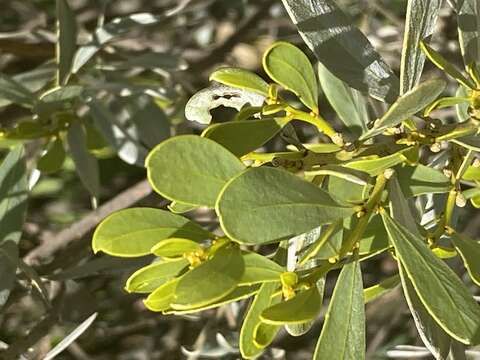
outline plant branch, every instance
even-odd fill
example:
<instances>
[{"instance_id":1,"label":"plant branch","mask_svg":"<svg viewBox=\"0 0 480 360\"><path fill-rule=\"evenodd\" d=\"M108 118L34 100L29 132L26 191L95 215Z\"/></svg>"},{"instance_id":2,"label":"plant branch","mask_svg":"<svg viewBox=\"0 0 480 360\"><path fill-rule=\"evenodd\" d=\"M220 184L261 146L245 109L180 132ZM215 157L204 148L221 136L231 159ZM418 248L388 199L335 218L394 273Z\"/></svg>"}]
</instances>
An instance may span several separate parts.
<instances>
[{"instance_id":1,"label":"plant branch","mask_svg":"<svg viewBox=\"0 0 480 360\"><path fill-rule=\"evenodd\" d=\"M31 251L25 256L24 261L30 265L38 264L51 257L59 251L71 243L80 239L95 227L100 221L113 212L129 207L152 193L152 189L147 180L143 180L129 188L125 190L115 197L87 215L83 218L69 227L46 239L37 247Z\"/></svg>"}]
</instances>

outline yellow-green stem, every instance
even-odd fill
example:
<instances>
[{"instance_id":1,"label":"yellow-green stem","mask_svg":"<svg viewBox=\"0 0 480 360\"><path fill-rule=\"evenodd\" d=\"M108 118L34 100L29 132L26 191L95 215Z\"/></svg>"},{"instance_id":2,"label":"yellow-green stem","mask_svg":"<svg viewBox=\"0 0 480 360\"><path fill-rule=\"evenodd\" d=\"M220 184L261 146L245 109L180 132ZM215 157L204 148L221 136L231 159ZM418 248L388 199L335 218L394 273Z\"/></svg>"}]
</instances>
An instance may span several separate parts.
<instances>
[{"instance_id":1,"label":"yellow-green stem","mask_svg":"<svg viewBox=\"0 0 480 360\"><path fill-rule=\"evenodd\" d=\"M286 110L294 119L301 120L309 123L317 127L319 131L323 132L324 134L333 139L337 133L330 125L322 116L318 114L308 113L294 108L289 106Z\"/></svg>"},{"instance_id":2,"label":"yellow-green stem","mask_svg":"<svg viewBox=\"0 0 480 360\"><path fill-rule=\"evenodd\" d=\"M339 255L339 259L343 258L347 253L351 251L354 247L361 239L365 231L371 216L381 199L382 194L388 179L384 173L377 176L376 182L371 194L364 208L364 214L362 214L355 227L353 231L347 239L342 245Z\"/></svg>"}]
</instances>

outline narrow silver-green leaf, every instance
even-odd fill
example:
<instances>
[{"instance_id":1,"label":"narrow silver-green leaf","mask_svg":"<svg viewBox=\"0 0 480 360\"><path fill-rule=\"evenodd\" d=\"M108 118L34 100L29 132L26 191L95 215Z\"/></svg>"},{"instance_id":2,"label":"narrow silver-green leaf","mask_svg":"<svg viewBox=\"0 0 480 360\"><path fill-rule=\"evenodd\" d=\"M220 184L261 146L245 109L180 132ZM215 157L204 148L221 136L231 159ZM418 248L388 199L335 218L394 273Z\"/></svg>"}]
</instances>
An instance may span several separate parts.
<instances>
[{"instance_id":1,"label":"narrow silver-green leaf","mask_svg":"<svg viewBox=\"0 0 480 360\"><path fill-rule=\"evenodd\" d=\"M412 197L432 193L444 193L449 191L451 186L450 180L440 171L431 167L420 164L416 164L415 166L396 166L397 177L404 195L408 197Z\"/></svg>"},{"instance_id":2,"label":"narrow silver-green leaf","mask_svg":"<svg viewBox=\"0 0 480 360\"><path fill-rule=\"evenodd\" d=\"M441 260L434 255L423 240L412 233L389 216L386 212L382 212L384 223L399 260L412 283L418 296L429 313L448 334L459 341L466 344L477 344L479 339L480 307L454 272Z\"/></svg>"},{"instance_id":3,"label":"narrow silver-green leaf","mask_svg":"<svg viewBox=\"0 0 480 360\"><path fill-rule=\"evenodd\" d=\"M399 151L393 154L382 157L379 157L371 159L365 159L355 160L348 163L345 166L349 168L365 172L372 176L376 176L382 173L387 169L399 164L407 160L406 154L410 152L417 152L416 148L406 148Z\"/></svg>"},{"instance_id":4,"label":"narrow silver-green leaf","mask_svg":"<svg viewBox=\"0 0 480 360\"><path fill-rule=\"evenodd\" d=\"M464 62L466 66L478 63L480 56L480 24L479 20L480 14L480 3L476 0L456 0L457 8L457 17L459 38Z\"/></svg>"},{"instance_id":5,"label":"narrow silver-green leaf","mask_svg":"<svg viewBox=\"0 0 480 360\"><path fill-rule=\"evenodd\" d=\"M56 46L57 66L58 64L57 83L60 85L65 85L69 78L76 49L77 33L77 27L75 17L75 15L69 5L68 0L57 0L56 7L58 41L57 41Z\"/></svg>"},{"instance_id":6,"label":"narrow silver-green leaf","mask_svg":"<svg viewBox=\"0 0 480 360\"><path fill-rule=\"evenodd\" d=\"M469 79L464 76L454 65L449 62L438 52L422 41L421 40L420 45L421 49L425 52L426 56L440 69L452 77L458 82L468 88L473 89L475 88L475 84Z\"/></svg>"},{"instance_id":7,"label":"narrow silver-green leaf","mask_svg":"<svg viewBox=\"0 0 480 360\"><path fill-rule=\"evenodd\" d=\"M369 117L367 109L367 103L360 92L350 87L343 81L334 75L320 62L318 64L318 74L321 87L330 104L349 131L352 131L356 134L360 135L367 130L367 124L369 121Z\"/></svg>"},{"instance_id":8,"label":"narrow silver-green leaf","mask_svg":"<svg viewBox=\"0 0 480 360\"><path fill-rule=\"evenodd\" d=\"M359 262L356 260L345 264L340 274L332 296L321 333L317 343L313 357L314 360L334 359L343 360L361 360L365 358L365 318L362 275Z\"/></svg>"},{"instance_id":9,"label":"narrow silver-green leaf","mask_svg":"<svg viewBox=\"0 0 480 360\"><path fill-rule=\"evenodd\" d=\"M81 123L75 120L70 126L67 133L67 139L70 153L75 164L75 167L80 179L87 190L95 197L99 196L100 188L100 178L98 164L97 160L88 152L85 130Z\"/></svg>"},{"instance_id":10,"label":"narrow silver-green leaf","mask_svg":"<svg viewBox=\"0 0 480 360\"><path fill-rule=\"evenodd\" d=\"M31 107L34 105L35 101L34 95L26 88L20 83L4 74L0 74L0 100L6 100L5 106L6 105L11 102L20 105L27 107Z\"/></svg>"},{"instance_id":11,"label":"narrow silver-green leaf","mask_svg":"<svg viewBox=\"0 0 480 360\"><path fill-rule=\"evenodd\" d=\"M407 229L414 234L419 236L420 234L418 230L414 216L414 213L409 205L408 200L403 191L401 187L398 178L398 174L396 176L390 179L387 185L388 192L390 204L390 210L391 216L402 224Z\"/></svg>"},{"instance_id":12,"label":"narrow silver-green leaf","mask_svg":"<svg viewBox=\"0 0 480 360\"><path fill-rule=\"evenodd\" d=\"M414 321L416 327L422 341L436 359L440 360L447 359L450 348L451 342L454 341L435 321L431 316L419 298L413 286L401 264L399 264L399 271L403 289L403 292Z\"/></svg>"},{"instance_id":13,"label":"narrow silver-green leaf","mask_svg":"<svg viewBox=\"0 0 480 360\"><path fill-rule=\"evenodd\" d=\"M400 93L402 94L414 88L418 83L422 74L425 60L425 55L421 50L419 44L421 40L429 39L433 33L438 16L439 10L442 4L442 0L408 0L407 7L405 30L403 42L400 72Z\"/></svg>"},{"instance_id":14,"label":"narrow silver-green leaf","mask_svg":"<svg viewBox=\"0 0 480 360\"><path fill-rule=\"evenodd\" d=\"M53 347L48 353L44 355L43 360L52 360L56 358L61 353L66 349L84 333L92 324L95 320L98 314L99 313L95 312L86 319L72 331L64 338Z\"/></svg>"},{"instance_id":15,"label":"narrow silver-green leaf","mask_svg":"<svg viewBox=\"0 0 480 360\"><path fill-rule=\"evenodd\" d=\"M0 243L9 242L18 243L20 239L27 206L28 188L28 180L25 161L25 152L23 146L15 146L7 155L0 164Z\"/></svg>"},{"instance_id":16,"label":"narrow silver-green leaf","mask_svg":"<svg viewBox=\"0 0 480 360\"><path fill-rule=\"evenodd\" d=\"M37 164L37 169L45 173L52 173L60 170L64 162L66 156L63 144L60 138L57 138L53 141L52 141L47 151L42 156L39 160Z\"/></svg>"},{"instance_id":17,"label":"narrow silver-green leaf","mask_svg":"<svg viewBox=\"0 0 480 360\"><path fill-rule=\"evenodd\" d=\"M182 135L164 141L151 151L146 160L147 175L150 183L156 192L168 199L178 201L185 204L213 207L220 192L227 182L245 168L241 161L221 145L212 140L194 135Z\"/></svg>"},{"instance_id":18,"label":"narrow silver-green leaf","mask_svg":"<svg viewBox=\"0 0 480 360\"><path fill-rule=\"evenodd\" d=\"M216 206L216 211L220 219L222 228L229 237L239 242L249 244L259 244L278 241L302 234L317 227L351 215L353 212L353 208L340 206L324 191L318 187L284 170L266 167L260 167L247 170L235 177L226 184L219 196Z\"/></svg>"},{"instance_id":19,"label":"narrow silver-green leaf","mask_svg":"<svg viewBox=\"0 0 480 360\"><path fill-rule=\"evenodd\" d=\"M88 103L89 111L94 123L95 127L107 142L111 146L117 151L119 157L126 162L130 164L143 165L148 150L141 144L136 134L131 134L136 132L134 128L127 127L118 121L118 117L102 102L94 98L92 98Z\"/></svg>"},{"instance_id":20,"label":"narrow silver-green leaf","mask_svg":"<svg viewBox=\"0 0 480 360\"><path fill-rule=\"evenodd\" d=\"M17 146L11 150L0 165L0 275L0 308L4 305L8 298L11 290L14 284L18 257L18 249L17 245L21 237L23 224L27 207L28 185L24 155L24 150L23 146Z\"/></svg>"},{"instance_id":21,"label":"narrow silver-green leaf","mask_svg":"<svg viewBox=\"0 0 480 360\"><path fill-rule=\"evenodd\" d=\"M90 41L86 44L78 48L73 61L72 72L77 73L102 47L110 41L122 35L135 28L150 25L154 25L166 18L161 15L154 15L150 13L137 13L128 16L115 18L106 24L96 29Z\"/></svg>"},{"instance_id":22,"label":"narrow silver-green leaf","mask_svg":"<svg viewBox=\"0 0 480 360\"><path fill-rule=\"evenodd\" d=\"M452 234L452 241L455 247L460 254L467 270L471 278L476 284L480 286L480 244L476 241L470 239L463 235L456 233Z\"/></svg>"},{"instance_id":23,"label":"narrow silver-green leaf","mask_svg":"<svg viewBox=\"0 0 480 360\"><path fill-rule=\"evenodd\" d=\"M369 41L336 4L333 0L282 0L284 5L292 20L296 25L300 34L305 42L329 71L352 87L377 99L391 103L397 98L399 86L398 79L386 63L374 49Z\"/></svg>"},{"instance_id":24,"label":"narrow silver-green leaf","mask_svg":"<svg viewBox=\"0 0 480 360\"><path fill-rule=\"evenodd\" d=\"M435 79L433 80L428 80L418 85L401 96L395 102L381 118L376 121L374 127L361 137L361 139L366 139L382 133L385 129L399 125L403 121L407 120L434 101L444 90L446 86L445 80Z\"/></svg>"}]
</instances>

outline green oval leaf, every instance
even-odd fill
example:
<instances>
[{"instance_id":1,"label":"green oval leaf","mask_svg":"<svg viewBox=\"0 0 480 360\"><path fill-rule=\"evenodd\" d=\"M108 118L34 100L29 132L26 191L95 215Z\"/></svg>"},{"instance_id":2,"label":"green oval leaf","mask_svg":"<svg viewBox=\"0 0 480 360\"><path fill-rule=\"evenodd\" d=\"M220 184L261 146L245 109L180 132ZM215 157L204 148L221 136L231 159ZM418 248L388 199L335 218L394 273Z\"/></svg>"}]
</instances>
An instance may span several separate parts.
<instances>
[{"instance_id":1,"label":"green oval leaf","mask_svg":"<svg viewBox=\"0 0 480 360\"><path fill-rule=\"evenodd\" d=\"M210 75L209 80L213 80L226 85L239 88L244 89L258 93L265 96L268 96L268 83L264 81L261 77L256 74L249 71L243 69L237 68L225 67L227 68L221 68L215 71Z\"/></svg>"},{"instance_id":2,"label":"green oval leaf","mask_svg":"<svg viewBox=\"0 0 480 360\"><path fill-rule=\"evenodd\" d=\"M431 103L443 92L446 86L445 80L435 79L426 81L418 85L398 98L381 118L376 121L375 126L361 137L362 140L381 134L387 128L396 126L413 116Z\"/></svg>"},{"instance_id":3,"label":"green oval leaf","mask_svg":"<svg viewBox=\"0 0 480 360\"><path fill-rule=\"evenodd\" d=\"M240 157L261 147L278 133L289 120L277 119L271 119L237 121L215 124L208 127L202 134L202 136L213 140L221 145L238 157Z\"/></svg>"},{"instance_id":4,"label":"green oval leaf","mask_svg":"<svg viewBox=\"0 0 480 360\"><path fill-rule=\"evenodd\" d=\"M474 283L480 286L480 244L477 242L457 233L454 233L451 238L454 245L457 250L460 254L462 259L469 274Z\"/></svg>"},{"instance_id":5,"label":"green oval leaf","mask_svg":"<svg viewBox=\"0 0 480 360\"><path fill-rule=\"evenodd\" d=\"M293 324L299 324L311 321L318 315L322 305L322 298L316 286L314 286L306 290L298 293L292 298L278 304L272 306L266 309L262 312L260 317L263 322L274 325Z\"/></svg>"},{"instance_id":6,"label":"green oval leaf","mask_svg":"<svg viewBox=\"0 0 480 360\"><path fill-rule=\"evenodd\" d=\"M263 66L266 73L276 82L286 89L291 91L298 96L301 101L310 109L318 114L318 89L314 70L308 58L298 47L286 42L276 42L264 53L263 60Z\"/></svg>"},{"instance_id":7,"label":"green oval leaf","mask_svg":"<svg viewBox=\"0 0 480 360\"><path fill-rule=\"evenodd\" d=\"M384 212L382 212L382 217L391 242L395 248L398 257L414 287L420 299L429 313L448 334L462 343L469 344L478 342L478 335L480 320L480 308L466 288L454 272L441 260L432 253L425 242L402 226Z\"/></svg>"},{"instance_id":8,"label":"green oval leaf","mask_svg":"<svg viewBox=\"0 0 480 360\"><path fill-rule=\"evenodd\" d=\"M354 212L352 208L340 206L324 191L312 184L305 181L286 171L274 168L262 167L247 170L229 181L222 191L216 205L216 211L219 217L222 228L229 237L239 242L249 244L260 244L277 241L299 235L319 226L349 216Z\"/></svg>"},{"instance_id":9,"label":"green oval leaf","mask_svg":"<svg viewBox=\"0 0 480 360\"><path fill-rule=\"evenodd\" d=\"M174 300L175 291L181 278L174 278L160 286L147 297L144 301L145 306L152 311L158 312L162 312L168 310L172 301Z\"/></svg>"},{"instance_id":10,"label":"green oval leaf","mask_svg":"<svg viewBox=\"0 0 480 360\"><path fill-rule=\"evenodd\" d=\"M222 188L229 180L244 169L244 165L231 153L219 144L212 140L193 135L183 135L166 140L152 150L146 160L148 178L155 191L166 198L186 204L213 207Z\"/></svg>"},{"instance_id":11,"label":"green oval leaf","mask_svg":"<svg viewBox=\"0 0 480 360\"><path fill-rule=\"evenodd\" d=\"M365 358L365 318L362 276L360 266L358 260L345 264L342 270L337 281L325 318L324 324L313 355L313 360L334 359L343 359L360 360Z\"/></svg>"},{"instance_id":12,"label":"green oval leaf","mask_svg":"<svg viewBox=\"0 0 480 360\"><path fill-rule=\"evenodd\" d=\"M56 52L58 67L57 81L59 85L65 85L71 72L74 55L76 50L77 32L77 27L75 17L75 15L66 0L57 0L56 3L57 28L58 36L58 40L56 46Z\"/></svg>"},{"instance_id":13,"label":"green oval leaf","mask_svg":"<svg viewBox=\"0 0 480 360\"><path fill-rule=\"evenodd\" d=\"M244 272L245 266L244 261L238 246L229 246L227 245L216 252L212 258L185 274L180 280L175 291L175 298L171 305L172 308L178 310L186 310L201 307L220 300L234 290L237 286Z\"/></svg>"},{"instance_id":14,"label":"green oval leaf","mask_svg":"<svg viewBox=\"0 0 480 360\"><path fill-rule=\"evenodd\" d=\"M290 335L295 336L301 336L305 334L311 329L315 322L315 320L311 320L311 321L300 323L289 323L285 325L285 329ZM325 277L321 277L316 283L316 286L320 295L321 298L320 303L324 302L323 301L323 299L325 284Z\"/></svg>"},{"instance_id":15,"label":"green oval leaf","mask_svg":"<svg viewBox=\"0 0 480 360\"><path fill-rule=\"evenodd\" d=\"M97 228L93 236L92 243L92 247L94 252L102 251L113 256L130 257L142 256L150 253L152 247L160 241L166 239L173 237L185 238L197 241L201 241L210 237L210 233L204 230L196 224L181 216L163 210L151 208L131 208L116 212L103 220Z\"/></svg>"},{"instance_id":16,"label":"green oval leaf","mask_svg":"<svg viewBox=\"0 0 480 360\"><path fill-rule=\"evenodd\" d=\"M129 292L144 293L148 293L152 292L162 285L176 276L189 265L187 259L178 259L180 260L168 261L157 261L134 272L127 280L125 290Z\"/></svg>"},{"instance_id":17,"label":"green oval leaf","mask_svg":"<svg viewBox=\"0 0 480 360\"><path fill-rule=\"evenodd\" d=\"M186 253L200 250L202 249L201 245L194 241L188 239L178 238L169 238L161 241L152 247L151 251L154 255L168 258L172 258L182 256Z\"/></svg>"}]
</instances>

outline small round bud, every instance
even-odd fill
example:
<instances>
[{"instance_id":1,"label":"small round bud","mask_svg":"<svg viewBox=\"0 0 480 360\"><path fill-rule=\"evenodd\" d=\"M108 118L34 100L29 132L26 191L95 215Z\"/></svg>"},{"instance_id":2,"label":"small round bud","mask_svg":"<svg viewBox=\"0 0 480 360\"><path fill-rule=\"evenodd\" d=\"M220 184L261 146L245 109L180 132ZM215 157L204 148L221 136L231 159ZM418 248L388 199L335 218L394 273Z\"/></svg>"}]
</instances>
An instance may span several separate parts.
<instances>
[{"instance_id":1,"label":"small round bud","mask_svg":"<svg viewBox=\"0 0 480 360\"><path fill-rule=\"evenodd\" d=\"M333 143L339 146L343 146L344 144L343 135L340 133L335 133L332 137L332 139Z\"/></svg>"},{"instance_id":2,"label":"small round bud","mask_svg":"<svg viewBox=\"0 0 480 360\"><path fill-rule=\"evenodd\" d=\"M361 218L361 217L365 216L366 212L365 210L361 210L356 213L357 218Z\"/></svg>"},{"instance_id":3,"label":"small round bud","mask_svg":"<svg viewBox=\"0 0 480 360\"><path fill-rule=\"evenodd\" d=\"M461 192L458 192L455 199L455 202L458 207L465 207L467 202L465 197L464 196Z\"/></svg>"},{"instance_id":4,"label":"small round bud","mask_svg":"<svg viewBox=\"0 0 480 360\"><path fill-rule=\"evenodd\" d=\"M451 178L453 174L452 170L448 169L449 168L445 168L442 170L444 175L448 178Z\"/></svg>"},{"instance_id":5,"label":"small round bud","mask_svg":"<svg viewBox=\"0 0 480 360\"><path fill-rule=\"evenodd\" d=\"M384 176L387 180L391 178L394 175L395 171L394 169L390 168L389 168L384 171Z\"/></svg>"},{"instance_id":6,"label":"small round bud","mask_svg":"<svg viewBox=\"0 0 480 360\"><path fill-rule=\"evenodd\" d=\"M435 143L430 146L430 150L434 153L437 153L441 151L442 149L441 144L439 143Z\"/></svg>"},{"instance_id":7,"label":"small round bud","mask_svg":"<svg viewBox=\"0 0 480 360\"><path fill-rule=\"evenodd\" d=\"M334 264L338 261L337 257L333 256L335 257L332 257L328 258L328 262L331 264Z\"/></svg>"}]
</instances>

